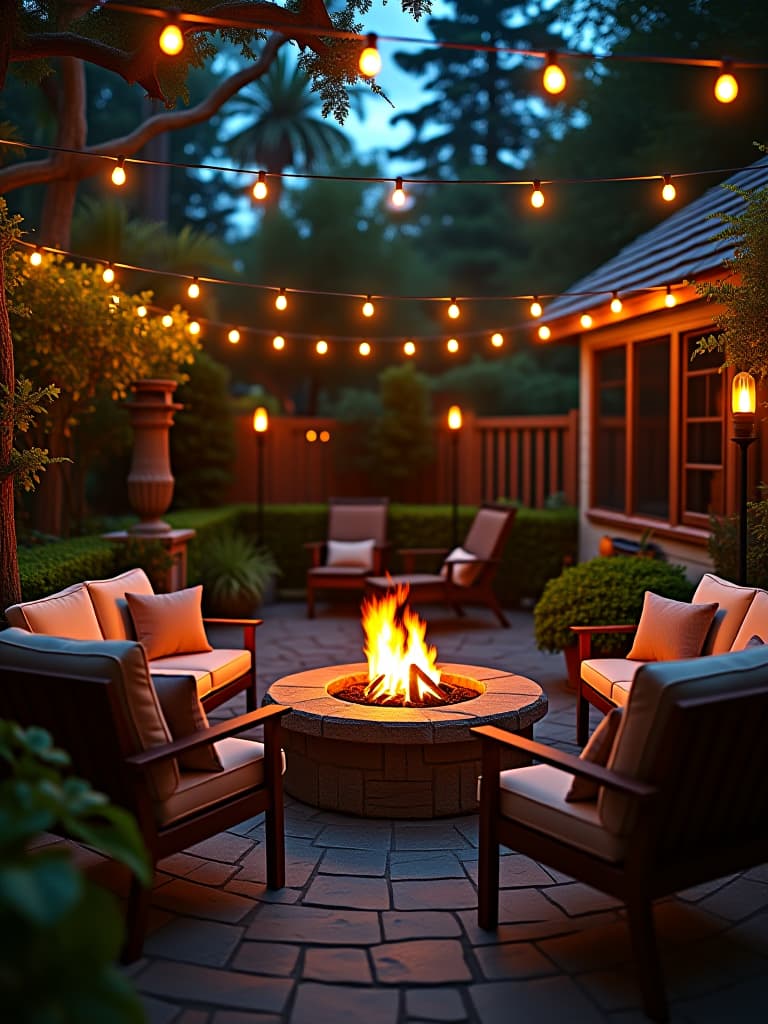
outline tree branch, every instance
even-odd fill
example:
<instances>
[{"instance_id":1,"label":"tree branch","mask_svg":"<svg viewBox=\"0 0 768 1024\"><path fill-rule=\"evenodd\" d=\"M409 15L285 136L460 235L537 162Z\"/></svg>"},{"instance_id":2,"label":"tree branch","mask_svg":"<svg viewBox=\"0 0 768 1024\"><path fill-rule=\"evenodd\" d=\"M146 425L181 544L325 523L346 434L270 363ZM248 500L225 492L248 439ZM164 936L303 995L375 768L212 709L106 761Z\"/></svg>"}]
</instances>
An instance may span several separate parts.
<instances>
[{"instance_id":1,"label":"tree branch","mask_svg":"<svg viewBox=\"0 0 768 1024\"><path fill-rule=\"evenodd\" d=\"M258 61L224 81L200 103L185 110L164 112L147 119L131 133L96 146L88 147L78 154L56 153L45 159L17 164L0 170L0 195L22 187L64 179L80 180L97 174L105 168L104 161L94 158L99 155L128 157L136 153L155 136L206 121L216 113L224 103L248 84L264 75L271 65L280 47L289 40L286 36L274 34L267 41Z\"/></svg>"}]
</instances>

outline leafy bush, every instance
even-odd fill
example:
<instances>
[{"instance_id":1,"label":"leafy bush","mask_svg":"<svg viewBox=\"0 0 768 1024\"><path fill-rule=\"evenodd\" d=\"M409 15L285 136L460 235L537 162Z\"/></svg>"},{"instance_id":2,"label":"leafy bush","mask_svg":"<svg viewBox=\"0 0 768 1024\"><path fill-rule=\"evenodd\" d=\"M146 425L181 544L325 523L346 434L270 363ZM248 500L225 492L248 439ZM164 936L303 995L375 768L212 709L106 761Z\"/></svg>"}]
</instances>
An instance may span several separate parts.
<instances>
[{"instance_id":1,"label":"leafy bush","mask_svg":"<svg viewBox=\"0 0 768 1024\"><path fill-rule=\"evenodd\" d=\"M209 540L200 555L200 581L203 585L203 600L205 609L208 614L231 617L246 617L261 603L279 570L271 552L262 547L258 547L243 534L230 530L223 530Z\"/></svg>"},{"instance_id":2,"label":"leafy bush","mask_svg":"<svg viewBox=\"0 0 768 1024\"><path fill-rule=\"evenodd\" d=\"M748 503L747 582L752 586L768 588L768 496L768 488L763 484L761 499ZM711 532L708 543L708 551L713 562L715 572L726 579L737 580L739 572L738 553L739 519L735 514L725 517L710 517L710 526Z\"/></svg>"},{"instance_id":3,"label":"leafy bush","mask_svg":"<svg viewBox=\"0 0 768 1024\"><path fill-rule=\"evenodd\" d=\"M559 577L549 580L534 610L535 639L540 650L559 651L576 642L570 625L636 624L640 616L646 590L677 600L689 600L693 590L692 584L686 579L684 567L652 559L619 555L607 558L600 557L565 569ZM597 652L604 655L622 652L627 637L607 635L596 636L594 647Z\"/></svg>"}]
</instances>

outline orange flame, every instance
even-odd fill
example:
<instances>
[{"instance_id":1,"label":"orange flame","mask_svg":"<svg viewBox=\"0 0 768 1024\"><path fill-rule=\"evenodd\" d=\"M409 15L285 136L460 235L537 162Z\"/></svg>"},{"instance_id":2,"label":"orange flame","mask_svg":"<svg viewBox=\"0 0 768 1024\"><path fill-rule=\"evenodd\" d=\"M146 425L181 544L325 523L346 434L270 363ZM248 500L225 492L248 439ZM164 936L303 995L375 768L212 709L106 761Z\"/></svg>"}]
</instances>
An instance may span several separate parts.
<instances>
[{"instance_id":1,"label":"orange flame","mask_svg":"<svg viewBox=\"0 0 768 1024\"><path fill-rule=\"evenodd\" d=\"M437 650L425 643L426 623L407 606L408 584L400 584L381 598L366 598L362 607L362 623L366 638L364 648L368 663L370 681L364 696L371 702L382 704L392 702L402 697L404 704L413 705L445 699L439 688L440 672L436 667Z\"/></svg>"}]
</instances>

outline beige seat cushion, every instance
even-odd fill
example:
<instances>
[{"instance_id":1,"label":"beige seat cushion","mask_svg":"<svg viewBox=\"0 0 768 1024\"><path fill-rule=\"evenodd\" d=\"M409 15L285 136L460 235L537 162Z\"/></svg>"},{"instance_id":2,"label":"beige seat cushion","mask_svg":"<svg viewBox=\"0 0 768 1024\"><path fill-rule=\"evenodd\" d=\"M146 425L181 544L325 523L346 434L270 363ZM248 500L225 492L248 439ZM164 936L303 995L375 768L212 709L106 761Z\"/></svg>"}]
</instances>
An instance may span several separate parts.
<instances>
[{"instance_id":1,"label":"beige seat cushion","mask_svg":"<svg viewBox=\"0 0 768 1024\"><path fill-rule=\"evenodd\" d=\"M136 640L136 634L129 612L125 596L127 591L145 595L153 595L152 584L142 568L135 568L107 580L88 580L86 584L103 637L112 640Z\"/></svg>"},{"instance_id":2,"label":"beige seat cushion","mask_svg":"<svg viewBox=\"0 0 768 1024\"><path fill-rule=\"evenodd\" d=\"M566 797L573 779L572 775L548 765L534 765L500 772L500 813L520 823L564 841L608 861L621 861L624 854L624 842L608 831L601 822L596 802L568 803Z\"/></svg>"},{"instance_id":3,"label":"beige seat cushion","mask_svg":"<svg viewBox=\"0 0 768 1024\"><path fill-rule=\"evenodd\" d=\"M151 681L143 648L137 642L74 640L35 634L12 628L0 633L2 665L64 674L86 679L108 679L114 689L123 711L131 746L129 753L138 753L170 742L172 738L164 719ZM175 789L180 778L175 761L170 759L151 769L148 775L155 799L164 801Z\"/></svg>"},{"instance_id":4,"label":"beige seat cushion","mask_svg":"<svg viewBox=\"0 0 768 1024\"><path fill-rule=\"evenodd\" d=\"M26 629L34 633L76 640L102 640L103 636L86 585L80 583L44 598L11 606L5 613L11 625Z\"/></svg>"},{"instance_id":5,"label":"beige seat cushion","mask_svg":"<svg viewBox=\"0 0 768 1024\"><path fill-rule=\"evenodd\" d=\"M631 687L634 678L643 661L630 661L625 658L601 658L585 660L581 665L581 678L595 690L616 703L625 703L622 698Z\"/></svg>"},{"instance_id":6,"label":"beige seat cushion","mask_svg":"<svg viewBox=\"0 0 768 1024\"><path fill-rule=\"evenodd\" d=\"M758 590L732 642L731 650L738 651L745 649L753 636L758 636L764 641L768 640L768 593Z\"/></svg>"},{"instance_id":7,"label":"beige seat cushion","mask_svg":"<svg viewBox=\"0 0 768 1024\"><path fill-rule=\"evenodd\" d=\"M738 631L757 593L755 589L737 585L707 572L701 579L692 598L692 603L701 604L717 602L718 609L702 650L702 654L720 654L731 650Z\"/></svg>"},{"instance_id":8,"label":"beige seat cushion","mask_svg":"<svg viewBox=\"0 0 768 1024\"><path fill-rule=\"evenodd\" d=\"M210 672L206 670L185 668L183 669L158 667L157 663L149 662L150 673L152 678L168 675L175 676L181 674L187 675L192 677L196 680L197 693L199 697L202 697L212 689L212 680ZM167 660L173 662L173 657Z\"/></svg>"},{"instance_id":9,"label":"beige seat cushion","mask_svg":"<svg viewBox=\"0 0 768 1024\"><path fill-rule=\"evenodd\" d=\"M700 654L717 609L717 603L695 605L673 600L646 590L641 615L632 647L627 656L630 660L662 661L696 657Z\"/></svg>"},{"instance_id":10,"label":"beige seat cushion","mask_svg":"<svg viewBox=\"0 0 768 1024\"><path fill-rule=\"evenodd\" d=\"M238 679L250 670L251 664L250 653L246 650L238 650L218 648L206 652L190 654L179 654L150 661L150 671L154 673L158 671L178 673L192 673L198 678L198 693L216 689Z\"/></svg>"}]
</instances>

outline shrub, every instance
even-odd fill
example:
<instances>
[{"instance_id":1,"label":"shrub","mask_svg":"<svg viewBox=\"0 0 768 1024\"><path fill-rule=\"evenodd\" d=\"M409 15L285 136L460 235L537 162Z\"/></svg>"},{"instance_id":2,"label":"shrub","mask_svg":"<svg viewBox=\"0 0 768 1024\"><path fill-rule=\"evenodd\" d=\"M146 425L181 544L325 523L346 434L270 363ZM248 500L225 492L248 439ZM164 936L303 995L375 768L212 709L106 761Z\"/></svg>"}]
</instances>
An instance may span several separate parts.
<instances>
[{"instance_id":1,"label":"shrub","mask_svg":"<svg viewBox=\"0 0 768 1024\"><path fill-rule=\"evenodd\" d=\"M677 600L689 600L694 586L686 579L684 567L652 559L622 555L608 558L599 557L564 570L560 576L548 582L534 610L535 639L540 650L559 651L575 643L574 635L570 630L570 625L635 624L639 620L646 590ZM594 648L600 654L614 654L623 650L627 637L607 634L596 636Z\"/></svg>"},{"instance_id":2,"label":"shrub","mask_svg":"<svg viewBox=\"0 0 768 1024\"><path fill-rule=\"evenodd\" d=\"M209 614L235 618L248 616L261 603L279 570L271 553L267 549L257 546L243 534L230 530L223 530L210 539L201 553L200 562L200 581L203 585L203 599L205 611Z\"/></svg>"},{"instance_id":3,"label":"shrub","mask_svg":"<svg viewBox=\"0 0 768 1024\"><path fill-rule=\"evenodd\" d=\"M768 588L768 499L766 495L768 488L761 486L762 498L748 503L747 583L752 586L756 586L764 589ZM737 580L739 571L738 560L738 542L739 520L736 514L724 517L710 517L710 526L711 532L708 543L708 550L713 562L715 572L726 579Z\"/></svg>"}]
</instances>

